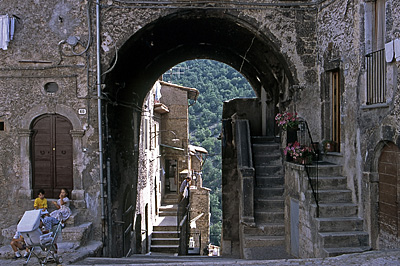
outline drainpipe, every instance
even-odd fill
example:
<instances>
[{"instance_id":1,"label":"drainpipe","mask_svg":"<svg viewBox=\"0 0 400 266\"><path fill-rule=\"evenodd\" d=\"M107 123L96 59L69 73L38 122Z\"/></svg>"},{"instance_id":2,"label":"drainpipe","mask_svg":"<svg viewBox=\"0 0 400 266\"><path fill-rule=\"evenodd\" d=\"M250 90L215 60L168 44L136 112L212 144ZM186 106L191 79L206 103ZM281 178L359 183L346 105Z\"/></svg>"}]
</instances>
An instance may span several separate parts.
<instances>
[{"instance_id":1,"label":"drainpipe","mask_svg":"<svg viewBox=\"0 0 400 266\"><path fill-rule=\"evenodd\" d=\"M99 146L99 174L100 186L101 208L101 212L102 234L102 242L104 246L105 240L105 209L104 198L103 163L103 143L102 120L102 103L101 99L102 95L101 86L101 70L100 47L101 42L100 33L100 0L96 0L96 50L97 56L96 54L97 74L97 83L98 117L98 124ZM108 247L108 253L110 248Z\"/></svg>"}]
</instances>

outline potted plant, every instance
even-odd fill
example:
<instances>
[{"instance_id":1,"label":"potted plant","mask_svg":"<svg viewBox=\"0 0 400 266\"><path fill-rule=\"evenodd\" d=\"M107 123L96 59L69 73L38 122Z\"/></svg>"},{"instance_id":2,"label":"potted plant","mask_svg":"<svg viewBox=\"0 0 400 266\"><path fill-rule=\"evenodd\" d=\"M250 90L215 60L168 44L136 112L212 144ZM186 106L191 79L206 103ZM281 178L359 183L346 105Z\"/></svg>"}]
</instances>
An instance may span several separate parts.
<instances>
[{"instance_id":1,"label":"potted plant","mask_svg":"<svg viewBox=\"0 0 400 266\"><path fill-rule=\"evenodd\" d=\"M298 142L297 141L292 144L290 142L284 150L284 155L288 155L292 158L294 162L302 164L311 164L312 160L312 157L314 153L312 148L308 146L302 145Z\"/></svg>"},{"instance_id":2,"label":"potted plant","mask_svg":"<svg viewBox=\"0 0 400 266\"><path fill-rule=\"evenodd\" d=\"M278 126L282 128L283 130L287 130L289 128L297 128L299 124L299 119L297 115L297 113L283 112L285 113L279 113L275 116L275 120Z\"/></svg>"},{"instance_id":3,"label":"potted plant","mask_svg":"<svg viewBox=\"0 0 400 266\"><path fill-rule=\"evenodd\" d=\"M334 141L330 140L325 140L322 142L324 153L331 152L332 152L336 151L336 147L337 143Z\"/></svg>"}]
</instances>

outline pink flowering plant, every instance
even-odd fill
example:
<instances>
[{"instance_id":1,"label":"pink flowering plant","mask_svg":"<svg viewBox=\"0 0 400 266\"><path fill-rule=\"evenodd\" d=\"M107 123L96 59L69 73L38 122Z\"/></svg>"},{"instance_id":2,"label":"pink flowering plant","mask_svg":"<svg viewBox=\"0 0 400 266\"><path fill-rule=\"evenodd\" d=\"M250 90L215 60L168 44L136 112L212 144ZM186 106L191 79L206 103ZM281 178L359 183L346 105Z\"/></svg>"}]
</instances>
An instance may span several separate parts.
<instances>
[{"instance_id":1,"label":"pink flowering plant","mask_svg":"<svg viewBox=\"0 0 400 266\"><path fill-rule=\"evenodd\" d=\"M283 112L285 113L278 113L275 118L276 122L279 127L282 127L283 130L286 130L289 126L289 128L293 128L297 126L298 126L299 122L298 118L297 113Z\"/></svg>"},{"instance_id":2,"label":"pink flowering plant","mask_svg":"<svg viewBox=\"0 0 400 266\"><path fill-rule=\"evenodd\" d=\"M305 146L300 144L299 142L295 141L293 144L291 143L290 142L284 150L284 154L287 155L291 156L295 161L310 160L313 154L313 151L311 147Z\"/></svg>"}]
</instances>

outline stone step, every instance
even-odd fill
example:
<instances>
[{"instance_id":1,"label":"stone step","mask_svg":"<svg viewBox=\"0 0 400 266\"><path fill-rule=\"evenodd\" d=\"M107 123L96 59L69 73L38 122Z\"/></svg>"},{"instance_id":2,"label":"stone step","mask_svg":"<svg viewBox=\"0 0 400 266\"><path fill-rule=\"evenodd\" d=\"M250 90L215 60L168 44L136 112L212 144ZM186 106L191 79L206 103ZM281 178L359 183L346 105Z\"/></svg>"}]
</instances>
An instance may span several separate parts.
<instances>
[{"instance_id":1,"label":"stone step","mask_svg":"<svg viewBox=\"0 0 400 266\"><path fill-rule=\"evenodd\" d=\"M79 211L75 209L72 209L72 213L70 217L65 221L66 226L77 226L79 223Z\"/></svg>"},{"instance_id":2,"label":"stone step","mask_svg":"<svg viewBox=\"0 0 400 266\"><path fill-rule=\"evenodd\" d=\"M170 245L168 246L175 245L179 245L179 238L154 238L154 236L151 240L151 245Z\"/></svg>"},{"instance_id":3,"label":"stone step","mask_svg":"<svg viewBox=\"0 0 400 266\"><path fill-rule=\"evenodd\" d=\"M165 199L174 198L174 199L177 198L178 194L174 192L175 193L168 193L164 194L163 198Z\"/></svg>"},{"instance_id":4,"label":"stone step","mask_svg":"<svg viewBox=\"0 0 400 266\"><path fill-rule=\"evenodd\" d=\"M318 192L318 199L320 203L333 203L333 202L337 203L346 202L351 203L352 201L352 195L351 190L346 189L342 190L336 189L338 190L323 190L319 189ZM308 190L307 192L311 195L312 195L312 190Z\"/></svg>"},{"instance_id":5,"label":"stone step","mask_svg":"<svg viewBox=\"0 0 400 266\"><path fill-rule=\"evenodd\" d=\"M316 218L317 227L319 232L330 232L351 231L362 231L363 229L363 219L356 217L330 217L326 218Z\"/></svg>"},{"instance_id":6,"label":"stone step","mask_svg":"<svg viewBox=\"0 0 400 266\"><path fill-rule=\"evenodd\" d=\"M163 198L162 203L162 205L167 205L178 204L178 195L174 195L176 196L173 198Z\"/></svg>"},{"instance_id":7,"label":"stone step","mask_svg":"<svg viewBox=\"0 0 400 266\"><path fill-rule=\"evenodd\" d=\"M283 236L255 236L249 235L251 236L245 236L244 245L245 248L258 247L262 247L279 246L283 246L285 243L285 237Z\"/></svg>"},{"instance_id":8,"label":"stone step","mask_svg":"<svg viewBox=\"0 0 400 266\"><path fill-rule=\"evenodd\" d=\"M269 153L280 152L280 145L277 143L273 142L269 142L267 143L262 143L264 144L256 143L252 144L252 149L253 155L260 154Z\"/></svg>"},{"instance_id":9,"label":"stone step","mask_svg":"<svg viewBox=\"0 0 400 266\"><path fill-rule=\"evenodd\" d=\"M357 216L358 212L358 207L356 204L350 203L320 203L319 206L320 213L319 217L350 217ZM317 217L316 214L316 204L311 204L311 214L313 217Z\"/></svg>"},{"instance_id":10,"label":"stone step","mask_svg":"<svg viewBox=\"0 0 400 266\"><path fill-rule=\"evenodd\" d=\"M368 233L361 231L347 231L345 232L322 232L318 233L319 236L322 242L322 247L327 248L332 248L353 247L368 246L369 237Z\"/></svg>"},{"instance_id":11,"label":"stone step","mask_svg":"<svg viewBox=\"0 0 400 266\"><path fill-rule=\"evenodd\" d=\"M270 136L253 136L251 137L251 141L253 144L257 144L274 143L279 143L280 137Z\"/></svg>"},{"instance_id":12,"label":"stone step","mask_svg":"<svg viewBox=\"0 0 400 266\"><path fill-rule=\"evenodd\" d=\"M92 222L87 222L89 223L85 223L78 226L73 226L73 227L66 225L66 227L62 229L62 240L68 242L79 242L80 246L84 246L89 240L90 235L92 230Z\"/></svg>"},{"instance_id":13,"label":"stone step","mask_svg":"<svg viewBox=\"0 0 400 266\"><path fill-rule=\"evenodd\" d=\"M152 238L178 238L179 236L179 232L177 231L153 231L152 236Z\"/></svg>"},{"instance_id":14,"label":"stone step","mask_svg":"<svg viewBox=\"0 0 400 266\"><path fill-rule=\"evenodd\" d=\"M166 211L162 211L160 210L158 214L159 214L160 217L171 216L177 216L177 211L171 210Z\"/></svg>"},{"instance_id":15,"label":"stone step","mask_svg":"<svg viewBox=\"0 0 400 266\"><path fill-rule=\"evenodd\" d=\"M255 199L254 205L256 210L273 211L283 211L284 209L284 201L281 196L280 198L272 199Z\"/></svg>"},{"instance_id":16,"label":"stone step","mask_svg":"<svg viewBox=\"0 0 400 266\"><path fill-rule=\"evenodd\" d=\"M264 188L256 187L255 190L255 197L258 199L267 199L273 197L283 197L284 189L283 187Z\"/></svg>"},{"instance_id":17,"label":"stone step","mask_svg":"<svg viewBox=\"0 0 400 266\"><path fill-rule=\"evenodd\" d=\"M319 176L318 179L318 188L321 189L346 189L347 187L347 178L342 176ZM311 178L312 180L314 186L316 183L316 178L314 177Z\"/></svg>"},{"instance_id":18,"label":"stone step","mask_svg":"<svg viewBox=\"0 0 400 266\"><path fill-rule=\"evenodd\" d=\"M332 248L323 248L323 257L332 257L344 254L359 253L365 252L371 250L371 247L367 246L361 246L357 247L350 247Z\"/></svg>"},{"instance_id":19,"label":"stone step","mask_svg":"<svg viewBox=\"0 0 400 266\"><path fill-rule=\"evenodd\" d=\"M258 175L257 174L255 183L256 187L271 187L284 186L284 180L283 176L266 176Z\"/></svg>"},{"instance_id":20,"label":"stone step","mask_svg":"<svg viewBox=\"0 0 400 266\"><path fill-rule=\"evenodd\" d=\"M151 251L151 252L168 253L178 253L179 249L179 245L151 245L150 249Z\"/></svg>"},{"instance_id":21,"label":"stone step","mask_svg":"<svg viewBox=\"0 0 400 266\"><path fill-rule=\"evenodd\" d=\"M256 169L257 169L258 166L273 165L282 165L282 158L280 154L274 153L267 153L263 154L255 154L253 157L253 162Z\"/></svg>"},{"instance_id":22,"label":"stone step","mask_svg":"<svg viewBox=\"0 0 400 266\"><path fill-rule=\"evenodd\" d=\"M282 223L267 223L261 224L257 223L256 227L244 227L244 233L248 235L259 235L278 236L284 236L285 234L285 225Z\"/></svg>"},{"instance_id":23,"label":"stone step","mask_svg":"<svg viewBox=\"0 0 400 266\"><path fill-rule=\"evenodd\" d=\"M277 212L271 211L257 211L256 209L255 214L255 219L257 224L262 223L283 223L284 221L284 212L282 211Z\"/></svg>"},{"instance_id":24,"label":"stone step","mask_svg":"<svg viewBox=\"0 0 400 266\"><path fill-rule=\"evenodd\" d=\"M157 226L153 226L153 230L156 231L176 231L177 229L177 225L155 225Z\"/></svg>"},{"instance_id":25,"label":"stone step","mask_svg":"<svg viewBox=\"0 0 400 266\"><path fill-rule=\"evenodd\" d=\"M310 177L315 177L318 172L318 176L331 177L341 176L342 174L342 166L340 165L311 165L307 167L310 174Z\"/></svg>"},{"instance_id":26,"label":"stone step","mask_svg":"<svg viewBox=\"0 0 400 266\"><path fill-rule=\"evenodd\" d=\"M255 171L257 176L271 177L274 176L283 176L283 169L282 165L270 165L266 166L266 165L264 166L258 166Z\"/></svg>"},{"instance_id":27,"label":"stone step","mask_svg":"<svg viewBox=\"0 0 400 266\"><path fill-rule=\"evenodd\" d=\"M171 204L167 205L164 205L160 206L159 211L173 211L177 212L178 208L178 204Z\"/></svg>"}]
</instances>

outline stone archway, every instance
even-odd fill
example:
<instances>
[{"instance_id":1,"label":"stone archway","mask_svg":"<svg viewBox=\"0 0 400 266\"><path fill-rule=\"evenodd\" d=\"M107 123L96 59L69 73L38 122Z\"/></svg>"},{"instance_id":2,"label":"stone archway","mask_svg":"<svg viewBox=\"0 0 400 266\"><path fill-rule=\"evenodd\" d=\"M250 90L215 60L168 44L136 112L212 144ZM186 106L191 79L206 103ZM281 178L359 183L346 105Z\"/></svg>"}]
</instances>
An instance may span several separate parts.
<instances>
[{"instance_id":1,"label":"stone archway","mask_svg":"<svg viewBox=\"0 0 400 266\"><path fill-rule=\"evenodd\" d=\"M399 241L392 241L396 239L400 236L400 208L399 204L400 194L400 150L393 142L388 142L383 148L378 163L379 185L379 212L378 216L379 226L379 240L380 248L393 248L392 244Z\"/></svg>"},{"instance_id":2,"label":"stone archway","mask_svg":"<svg viewBox=\"0 0 400 266\"><path fill-rule=\"evenodd\" d=\"M106 74L104 93L108 96L105 105L107 126L109 138L106 146L107 156L110 163L110 173L113 177L112 190L114 206L121 206L124 200L119 192L126 184L134 189L138 186L139 133L140 125L141 108L144 98L159 76L173 66L186 60L197 59L212 59L230 65L239 72L247 79L260 99L263 93L270 109L268 121L272 124L273 129L275 108L283 91L288 91L289 85L296 83L287 61L279 51L277 42L273 41L273 36L267 36L259 31L259 27L224 12L206 10L192 10L178 12L159 19L143 27L128 40L124 44L119 51L118 59L111 70ZM137 191L133 191L132 200L136 201L136 195ZM121 216L115 218L121 221ZM136 202L131 203L136 207ZM270 135L274 134L272 129Z\"/></svg>"}]
</instances>

